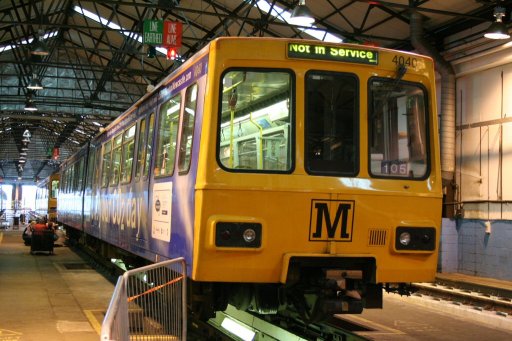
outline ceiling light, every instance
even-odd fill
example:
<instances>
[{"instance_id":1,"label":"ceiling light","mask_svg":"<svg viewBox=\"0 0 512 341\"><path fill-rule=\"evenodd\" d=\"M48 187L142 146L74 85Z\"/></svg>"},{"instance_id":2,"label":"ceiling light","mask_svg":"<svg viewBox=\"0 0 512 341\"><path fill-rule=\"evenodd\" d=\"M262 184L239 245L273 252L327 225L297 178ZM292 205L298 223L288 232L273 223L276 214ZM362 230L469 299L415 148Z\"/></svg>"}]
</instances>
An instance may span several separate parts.
<instances>
[{"instance_id":1,"label":"ceiling light","mask_svg":"<svg viewBox=\"0 0 512 341\"><path fill-rule=\"evenodd\" d=\"M39 39L35 39L31 50L31 54L41 56L47 56L49 53L48 47L47 47L46 43L41 40L41 38L37 38Z\"/></svg>"},{"instance_id":2,"label":"ceiling light","mask_svg":"<svg viewBox=\"0 0 512 341\"><path fill-rule=\"evenodd\" d=\"M484 35L486 38L493 39L509 39L510 37L506 26L501 19L505 16L505 8L497 6L494 10L494 17L497 19L489 27Z\"/></svg>"},{"instance_id":3,"label":"ceiling light","mask_svg":"<svg viewBox=\"0 0 512 341\"><path fill-rule=\"evenodd\" d=\"M43 89L42 83L41 82L37 76L37 75L34 74L27 88L33 90L39 90Z\"/></svg>"},{"instance_id":4,"label":"ceiling light","mask_svg":"<svg viewBox=\"0 0 512 341\"><path fill-rule=\"evenodd\" d=\"M315 20L310 10L306 5L304 0L299 0L299 4L293 10L289 20L289 23L293 25L300 26L309 26L313 24Z\"/></svg>"},{"instance_id":5,"label":"ceiling light","mask_svg":"<svg viewBox=\"0 0 512 341\"><path fill-rule=\"evenodd\" d=\"M38 109L32 101L27 101L25 105L24 110L29 111L37 111Z\"/></svg>"}]
</instances>

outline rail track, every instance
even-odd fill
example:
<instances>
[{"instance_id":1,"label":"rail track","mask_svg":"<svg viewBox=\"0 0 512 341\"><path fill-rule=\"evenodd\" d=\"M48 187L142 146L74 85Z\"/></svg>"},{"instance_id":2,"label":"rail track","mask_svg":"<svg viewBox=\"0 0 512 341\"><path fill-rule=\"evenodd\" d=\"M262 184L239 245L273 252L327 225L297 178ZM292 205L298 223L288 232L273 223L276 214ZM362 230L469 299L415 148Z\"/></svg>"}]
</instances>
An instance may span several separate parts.
<instances>
[{"instance_id":1,"label":"rail track","mask_svg":"<svg viewBox=\"0 0 512 341\"><path fill-rule=\"evenodd\" d=\"M416 283L412 285L418 290L414 295L419 296L429 296L435 299L450 301L458 305L465 305L477 310L495 311L497 315L507 316L512 314L512 293L495 288L483 287L466 283L456 284L458 283Z\"/></svg>"}]
</instances>

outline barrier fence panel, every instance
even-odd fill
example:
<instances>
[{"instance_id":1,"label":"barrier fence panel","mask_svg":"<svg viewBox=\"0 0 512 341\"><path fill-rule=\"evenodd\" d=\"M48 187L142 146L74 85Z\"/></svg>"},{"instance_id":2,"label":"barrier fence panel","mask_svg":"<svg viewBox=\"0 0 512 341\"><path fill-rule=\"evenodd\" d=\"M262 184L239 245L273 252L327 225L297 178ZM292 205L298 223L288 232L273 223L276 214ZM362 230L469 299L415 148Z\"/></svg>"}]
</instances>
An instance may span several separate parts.
<instances>
[{"instance_id":1,"label":"barrier fence panel","mask_svg":"<svg viewBox=\"0 0 512 341\"><path fill-rule=\"evenodd\" d=\"M187 315L186 310L186 265L183 257L162 262L127 271L118 280L108 309L102 325L101 340L106 341L171 340L186 340Z\"/></svg>"}]
</instances>

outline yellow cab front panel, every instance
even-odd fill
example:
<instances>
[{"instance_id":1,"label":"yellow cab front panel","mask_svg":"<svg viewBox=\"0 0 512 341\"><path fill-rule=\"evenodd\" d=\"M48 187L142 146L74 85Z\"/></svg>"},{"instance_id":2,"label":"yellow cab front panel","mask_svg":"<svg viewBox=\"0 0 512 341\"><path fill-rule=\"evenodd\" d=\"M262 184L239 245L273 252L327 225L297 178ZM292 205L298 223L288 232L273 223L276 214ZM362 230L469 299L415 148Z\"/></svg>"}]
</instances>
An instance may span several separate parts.
<instances>
[{"instance_id":1,"label":"yellow cab front panel","mask_svg":"<svg viewBox=\"0 0 512 341\"><path fill-rule=\"evenodd\" d=\"M435 273L440 232L442 198L433 64L430 58L408 53L356 45L332 44L302 40L225 38L213 41L209 50L209 65L196 187L192 278L197 281L273 283L286 283L291 259L320 259L322 264L350 264L350 260L367 259L375 264L374 280L378 283L395 282L432 281Z\"/></svg>"}]
</instances>

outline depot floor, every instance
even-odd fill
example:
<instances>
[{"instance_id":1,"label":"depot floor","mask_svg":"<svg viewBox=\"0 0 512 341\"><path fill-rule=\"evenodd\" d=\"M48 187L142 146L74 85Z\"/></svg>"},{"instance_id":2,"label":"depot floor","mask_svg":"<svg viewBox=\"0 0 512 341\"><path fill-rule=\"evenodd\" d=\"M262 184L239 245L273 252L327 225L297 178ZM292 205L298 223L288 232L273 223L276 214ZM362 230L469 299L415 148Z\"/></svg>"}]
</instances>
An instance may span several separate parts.
<instances>
[{"instance_id":1,"label":"depot floor","mask_svg":"<svg viewBox=\"0 0 512 341\"><path fill-rule=\"evenodd\" d=\"M114 287L108 280L91 268L75 253L66 246L54 247L54 254L42 253L30 254L30 246L25 246L21 236L22 230L0 231L0 341L39 341L43 340L62 341L98 341L102 320L111 298Z\"/></svg>"}]
</instances>

